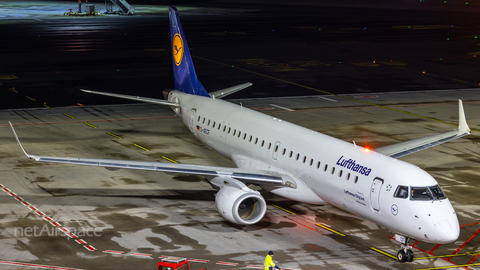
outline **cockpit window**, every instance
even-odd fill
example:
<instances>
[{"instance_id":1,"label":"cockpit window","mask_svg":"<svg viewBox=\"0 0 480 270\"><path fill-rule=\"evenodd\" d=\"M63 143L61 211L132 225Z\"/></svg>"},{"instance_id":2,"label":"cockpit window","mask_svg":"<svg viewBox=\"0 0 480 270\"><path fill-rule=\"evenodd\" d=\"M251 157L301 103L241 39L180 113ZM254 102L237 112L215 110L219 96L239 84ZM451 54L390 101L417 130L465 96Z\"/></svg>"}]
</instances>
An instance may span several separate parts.
<instances>
[{"instance_id":1,"label":"cockpit window","mask_svg":"<svg viewBox=\"0 0 480 270\"><path fill-rule=\"evenodd\" d=\"M441 189L439 185L435 185L437 186L425 187L411 187L411 200L441 200L446 198L446 196Z\"/></svg>"},{"instance_id":2,"label":"cockpit window","mask_svg":"<svg viewBox=\"0 0 480 270\"><path fill-rule=\"evenodd\" d=\"M404 198L402 199L408 198L408 187L406 186L398 186L394 194L394 197L397 198Z\"/></svg>"},{"instance_id":3,"label":"cockpit window","mask_svg":"<svg viewBox=\"0 0 480 270\"><path fill-rule=\"evenodd\" d=\"M428 187L412 187L411 190L411 199L414 200L433 200L432 194L431 193Z\"/></svg>"},{"instance_id":4,"label":"cockpit window","mask_svg":"<svg viewBox=\"0 0 480 270\"><path fill-rule=\"evenodd\" d=\"M431 191L436 198L436 199L441 200L446 198L446 196L442 190L439 185L434 186L430 187L429 187Z\"/></svg>"}]
</instances>

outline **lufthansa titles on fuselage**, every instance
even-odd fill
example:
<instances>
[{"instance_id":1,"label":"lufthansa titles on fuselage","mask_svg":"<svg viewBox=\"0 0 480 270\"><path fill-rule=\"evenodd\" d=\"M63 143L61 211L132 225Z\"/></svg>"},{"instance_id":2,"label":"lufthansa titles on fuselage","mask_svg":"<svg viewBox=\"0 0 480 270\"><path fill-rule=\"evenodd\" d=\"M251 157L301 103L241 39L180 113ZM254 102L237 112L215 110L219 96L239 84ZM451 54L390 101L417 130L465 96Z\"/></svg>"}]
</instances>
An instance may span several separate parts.
<instances>
[{"instance_id":1,"label":"lufthansa titles on fuselage","mask_svg":"<svg viewBox=\"0 0 480 270\"><path fill-rule=\"evenodd\" d=\"M338 160L336 164L342 167L344 167L355 172L357 172L366 176L367 176L370 174L371 170L372 169L365 166L359 165L361 164L356 163L356 160L348 159L348 160L342 156L338 159Z\"/></svg>"}]
</instances>

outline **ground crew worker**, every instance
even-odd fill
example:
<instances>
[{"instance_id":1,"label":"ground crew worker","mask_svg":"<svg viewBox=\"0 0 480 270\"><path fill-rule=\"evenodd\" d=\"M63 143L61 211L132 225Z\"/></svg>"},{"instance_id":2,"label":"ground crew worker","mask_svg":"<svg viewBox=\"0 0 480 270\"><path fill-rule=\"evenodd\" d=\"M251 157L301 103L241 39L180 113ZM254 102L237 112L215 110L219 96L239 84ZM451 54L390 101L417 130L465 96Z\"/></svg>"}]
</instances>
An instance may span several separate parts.
<instances>
[{"instance_id":1,"label":"ground crew worker","mask_svg":"<svg viewBox=\"0 0 480 270\"><path fill-rule=\"evenodd\" d=\"M273 252L271 251L270 250L268 254L265 258L264 263L264 270L273 270L273 268L276 268L280 270L280 269L273 261Z\"/></svg>"}]
</instances>

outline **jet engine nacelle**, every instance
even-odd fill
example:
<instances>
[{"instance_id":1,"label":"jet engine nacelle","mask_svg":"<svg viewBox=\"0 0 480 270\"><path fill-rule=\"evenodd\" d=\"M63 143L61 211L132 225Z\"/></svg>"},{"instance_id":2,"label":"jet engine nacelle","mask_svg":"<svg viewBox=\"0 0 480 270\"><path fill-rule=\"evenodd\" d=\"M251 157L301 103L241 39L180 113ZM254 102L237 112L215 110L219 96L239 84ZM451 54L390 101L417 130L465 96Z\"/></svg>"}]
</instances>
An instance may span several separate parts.
<instances>
[{"instance_id":1,"label":"jet engine nacelle","mask_svg":"<svg viewBox=\"0 0 480 270\"><path fill-rule=\"evenodd\" d=\"M242 225L246 225L255 224L263 218L266 212L266 202L259 192L246 188L241 189L230 186L223 186L216 195L216 205L219 212L224 218L231 222Z\"/></svg>"}]
</instances>

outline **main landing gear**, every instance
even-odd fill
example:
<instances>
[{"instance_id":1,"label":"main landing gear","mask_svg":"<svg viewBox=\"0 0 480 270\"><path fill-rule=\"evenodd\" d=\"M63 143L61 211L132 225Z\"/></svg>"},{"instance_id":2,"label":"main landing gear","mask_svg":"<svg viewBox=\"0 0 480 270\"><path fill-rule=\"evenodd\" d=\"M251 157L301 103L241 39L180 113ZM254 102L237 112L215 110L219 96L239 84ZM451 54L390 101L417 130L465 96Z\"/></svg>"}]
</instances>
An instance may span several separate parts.
<instances>
[{"instance_id":1,"label":"main landing gear","mask_svg":"<svg viewBox=\"0 0 480 270\"><path fill-rule=\"evenodd\" d=\"M410 237L407 237L395 235L396 240L397 239L400 238L404 241L403 242L401 246L401 250L399 250L397 254L397 258L399 262L409 262L413 261L414 257L413 251L412 250L410 245L409 247L409 243Z\"/></svg>"}]
</instances>

